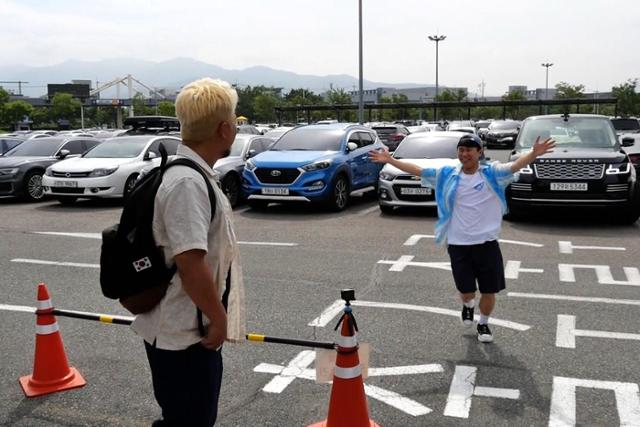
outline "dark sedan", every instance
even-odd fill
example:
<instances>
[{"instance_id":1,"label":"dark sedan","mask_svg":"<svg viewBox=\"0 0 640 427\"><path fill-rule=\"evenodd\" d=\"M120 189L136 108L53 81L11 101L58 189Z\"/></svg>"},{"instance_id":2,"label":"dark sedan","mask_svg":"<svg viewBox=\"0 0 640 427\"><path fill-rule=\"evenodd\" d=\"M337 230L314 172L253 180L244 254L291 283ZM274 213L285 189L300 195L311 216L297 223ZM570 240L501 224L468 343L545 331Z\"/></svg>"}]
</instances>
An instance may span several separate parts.
<instances>
[{"instance_id":1,"label":"dark sedan","mask_svg":"<svg viewBox=\"0 0 640 427\"><path fill-rule=\"evenodd\" d=\"M237 134L234 143L232 144L229 156L218 160L214 165L214 170L218 172L220 177L221 187L227 196L232 207L234 207L241 201L241 178L246 160L268 149L274 143L274 139L260 135L242 134Z\"/></svg>"},{"instance_id":2,"label":"dark sedan","mask_svg":"<svg viewBox=\"0 0 640 427\"><path fill-rule=\"evenodd\" d=\"M516 139L521 125L520 121L506 120L496 120L490 124L484 139L487 147L497 146L509 148L514 148Z\"/></svg>"},{"instance_id":3,"label":"dark sedan","mask_svg":"<svg viewBox=\"0 0 640 427\"><path fill-rule=\"evenodd\" d=\"M54 163L70 156L79 156L102 141L94 138L70 138L48 137L25 141L0 157L0 196L17 196L29 201L38 201L44 197L44 191L42 187L42 177L47 167Z\"/></svg>"}]
</instances>

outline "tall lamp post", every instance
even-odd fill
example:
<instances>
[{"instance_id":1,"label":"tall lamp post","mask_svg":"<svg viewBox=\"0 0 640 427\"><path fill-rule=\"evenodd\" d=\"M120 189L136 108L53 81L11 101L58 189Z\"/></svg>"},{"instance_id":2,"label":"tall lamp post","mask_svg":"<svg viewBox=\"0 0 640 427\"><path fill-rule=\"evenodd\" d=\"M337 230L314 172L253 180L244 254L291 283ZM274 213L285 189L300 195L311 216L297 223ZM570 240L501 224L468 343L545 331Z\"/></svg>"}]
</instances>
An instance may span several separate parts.
<instances>
[{"instance_id":1,"label":"tall lamp post","mask_svg":"<svg viewBox=\"0 0 640 427\"><path fill-rule=\"evenodd\" d=\"M438 60L439 42L445 40L447 36L443 35L439 36L437 35L433 35L435 36L428 36L428 39L432 41L436 42L436 75L435 73L436 79L436 89L434 101L438 102L437 101L438 95L439 95L438 72ZM437 120L436 113L434 113L434 121Z\"/></svg>"},{"instance_id":2,"label":"tall lamp post","mask_svg":"<svg viewBox=\"0 0 640 427\"><path fill-rule=\"evenodd\" d=\"M364 111L363 88L363 44L362 21L362 0L359 0L358 4L359 6L359 96L358 117L359 123L362 124L364 123Z\"/></svg>"},{"instance_id":3,"label":"tall lamp post","mask_svg":"<svg viewBox=\"0 0 640 427\"><path fill-rule=\"evenodd\" d=\"M540 65L546 68L546 73L545 92L545 100L548 100L548 83L549 67L553 66L555 64L551 63L550 63L546 62L548 63L543 63ZM546 109L546 114L548 114L548 105L546 105L545 111Z\"/></svg>"}]
</instances>

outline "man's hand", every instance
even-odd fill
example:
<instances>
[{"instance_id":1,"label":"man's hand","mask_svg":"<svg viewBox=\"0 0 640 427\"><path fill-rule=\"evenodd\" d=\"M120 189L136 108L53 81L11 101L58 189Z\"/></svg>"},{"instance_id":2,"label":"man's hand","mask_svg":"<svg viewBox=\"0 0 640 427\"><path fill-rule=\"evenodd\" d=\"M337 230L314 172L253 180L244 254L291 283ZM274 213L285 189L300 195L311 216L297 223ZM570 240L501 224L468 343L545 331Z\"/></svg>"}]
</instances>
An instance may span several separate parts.
<instances>
[{"instance_id":1,"label":"man's hand","mask_svg":"<svg viewBox=\"0 0 640 427\"><path fill-rule=\"evenodd\" d=\"M390 162L392 158L387 148L386 147L377 150L373 150L369 151L369 156L370 160L376 163L388 163Z\"/></svg>"},{"instance_id":2,"label":"man's hand","mask_svg":"<svg viewBox=\"0 0 640 427\"><path fill-rule=\"evenodd\" d=\"M547 138L545 141L540 141L540 136L538 136L532 148L532 150L536 158L542 155L552 152L555 147L555 140L551 138Z\"/></svg>"},{"instance_id":3,"label":"man's hand","mask_svg":"<svg viewBox=\"0 0 640 427\"><path fill-rule=\"evenodd\" d=\"M223 325L208 325L207 335L201 340L201 345L210 350L218 350L222 345L226 339L227 326L226 323Z\"/></svg>"}]
</instances>

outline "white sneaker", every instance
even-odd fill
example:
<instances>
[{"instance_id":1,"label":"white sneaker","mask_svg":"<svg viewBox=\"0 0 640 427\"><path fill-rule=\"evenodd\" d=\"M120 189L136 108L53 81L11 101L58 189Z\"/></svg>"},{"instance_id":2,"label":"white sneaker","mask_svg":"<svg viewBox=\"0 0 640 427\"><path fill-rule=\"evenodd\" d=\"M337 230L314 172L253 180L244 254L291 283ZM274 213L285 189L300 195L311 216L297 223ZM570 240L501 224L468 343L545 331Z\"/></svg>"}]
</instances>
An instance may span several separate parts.
<instances>
[{"instance_id":1,"label":"white sneaker","mask_svg":"<svg viewBox=\"0 0 640 427\"><path fill-rule=\"evenodd\" d=\"M493 342L493 336L487 324L478 324L477 326L478 336L478 340L481 342L485 343L489 343Z\"/></svg>"}]
</instances>

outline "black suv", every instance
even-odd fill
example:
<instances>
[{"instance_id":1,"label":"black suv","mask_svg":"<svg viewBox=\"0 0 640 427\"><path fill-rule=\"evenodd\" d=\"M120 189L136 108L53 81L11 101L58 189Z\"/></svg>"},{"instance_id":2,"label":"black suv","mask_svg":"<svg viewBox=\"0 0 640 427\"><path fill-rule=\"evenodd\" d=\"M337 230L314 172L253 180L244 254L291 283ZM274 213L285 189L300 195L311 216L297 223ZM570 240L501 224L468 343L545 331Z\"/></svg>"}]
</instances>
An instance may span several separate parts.
<instances>
[{"instance_id":1,"label":"black suv","mask_svg":"<svg viewBox=\"0 0 640 427\"><path fill-rule=\"evenodd\" d=\"M515 148L509 158L513 161L530 150L537 137L544 139L550 136L556 140L556 147L554 151L538 158L533 164L521 170L516 181L511 184L507 190L507 199L511 214L516 216L531 207L579 207L608 209L612 217L623 223L634 223L640 216L640 194L636 176L636 172L622 146L632 145L628 140L621 144L609 119L604 116L575 114L577 115L550 115L529 117L522 124Z\"/></svg>"}]
</instances>

